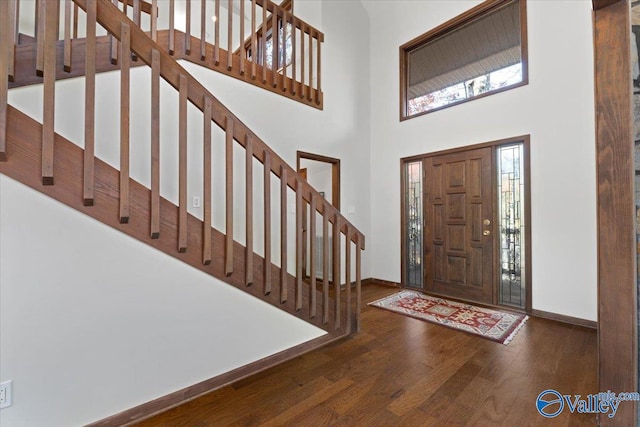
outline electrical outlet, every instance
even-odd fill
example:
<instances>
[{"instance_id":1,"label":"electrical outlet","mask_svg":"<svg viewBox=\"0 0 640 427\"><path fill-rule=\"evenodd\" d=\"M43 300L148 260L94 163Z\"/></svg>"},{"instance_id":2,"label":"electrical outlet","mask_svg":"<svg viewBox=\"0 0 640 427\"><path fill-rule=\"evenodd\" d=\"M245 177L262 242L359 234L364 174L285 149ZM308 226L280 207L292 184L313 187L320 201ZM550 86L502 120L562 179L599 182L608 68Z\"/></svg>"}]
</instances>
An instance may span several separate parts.
<instances>
[{"instance_id":1,"label":"electrical outlet","mask_svg":"<svg viewBox=\"0 0 640 427\"><path fill-rule=\"evenodd\" d=\"M200 208L201 206L201 201L200 197L196 196L194 196L193 199L192 204L194 208Z\"/></svg>"},{"instance_id":2,"label":"electrical outlet","mask_svg":"<svg viewBox=\"0 0 640 427\"><path fill-rule=\"evenodd\" d=\"M12 405L12 380L11 380L0 383L0 409L8 407Z\"/></svg>"}]
</instances>

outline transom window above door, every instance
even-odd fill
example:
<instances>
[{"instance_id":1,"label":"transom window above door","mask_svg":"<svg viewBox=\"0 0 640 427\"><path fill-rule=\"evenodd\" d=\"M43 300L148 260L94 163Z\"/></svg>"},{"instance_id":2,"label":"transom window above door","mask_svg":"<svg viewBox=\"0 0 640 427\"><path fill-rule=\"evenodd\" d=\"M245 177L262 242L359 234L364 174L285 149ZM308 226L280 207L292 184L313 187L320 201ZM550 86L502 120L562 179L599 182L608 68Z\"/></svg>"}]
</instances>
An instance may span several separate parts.
<instances>
[{"instance_id":1,"label":"transom window above door","mask_svg":"<svg viewBox=\"0 0 640 427\"><path fill-rule=\"evenodd\" d=\"M488 0L483 3L407 43L400 47L400 118L403 120L438 110L467 101L528 84L526 22L526 0Z\"/></svg>"}]
</instances>

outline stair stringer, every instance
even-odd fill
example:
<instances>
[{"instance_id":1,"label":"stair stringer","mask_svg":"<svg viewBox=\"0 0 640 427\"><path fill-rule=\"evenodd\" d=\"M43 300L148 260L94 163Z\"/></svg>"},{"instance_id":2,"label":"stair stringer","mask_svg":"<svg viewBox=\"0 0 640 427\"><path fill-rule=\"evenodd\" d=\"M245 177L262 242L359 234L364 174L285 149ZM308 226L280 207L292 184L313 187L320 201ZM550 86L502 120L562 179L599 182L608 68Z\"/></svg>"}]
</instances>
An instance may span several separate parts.
<instances>
[{"instance_id":1,"label":"stair stringer","mask_svg":"<svg viewBox=\"0 0 640 427\"><path fill-rule=\"evenodd\" d=\"M160 237L154 240L150 236L150 190L134 180L130 180L131 215L127 224L120 223L118 215L119 199L119 171L97 158L95 164L95 206L84 206L82 197L83 169L83 149L57 134L55 138L54 162L56 173L55 186L43 186L41 175L41 145L42 125L13 107L8 106L7 151L10 155L8 162L0 162L1 173L101 222L223 281L259 299L327 332L331 338L347 335L344 325L336 330L334 322L334 304L330 303L328 321L324 323L322 317L322 293L316 290L316 317L310 318L310 286L302 286L303 305L300 310L295 310L295 276L287 275L287 287L290 298L282 304L277 291L264 295L263 278L264 259L254 252L254 283L247 287L244 282L245 247L234 241L234 273L226 277L224 273L224 234L211 228L213 249L211 265L202 265L202 221L192 215L188 215L188 250L183 253L178 253L178 207L165 199L161 199ZM280 267L271 264L271 281L275 284L280 282Z\"/></svg>"}]
</instances>

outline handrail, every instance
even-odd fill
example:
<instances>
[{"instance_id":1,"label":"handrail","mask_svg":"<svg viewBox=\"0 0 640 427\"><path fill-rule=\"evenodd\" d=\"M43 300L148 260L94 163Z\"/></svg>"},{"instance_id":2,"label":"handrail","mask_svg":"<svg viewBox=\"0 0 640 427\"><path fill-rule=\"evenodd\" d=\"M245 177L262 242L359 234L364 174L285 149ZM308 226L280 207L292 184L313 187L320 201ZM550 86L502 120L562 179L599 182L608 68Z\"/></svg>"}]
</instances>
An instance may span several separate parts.
<instances>
[{"instance_id":1,"label":"handrail","mask_svg":"<svg viewBox=\"0 0 640 427\"><path fill-rule=\"evenodd\" d=\"M204 133L204 209L202 263L206 265L212 262L211 231L211 121L225 132L225 189L226 230L224 234L224 275L233 275L234 260L233 211L234 192L233 173L233 147L236 142L245 150L247 166L245 180L246 213L245 286L253 284L253 158L262 163L264 171L265 243L263 278L264 295L271 293L271 180L274 174L280 181L280 231L281 263L279 279L279 299L282 304L288 300L287 288L293 283L295 310L301 310L303 303L303 219L303 209L310 208L311 231L315 228L318 213L322 218L323 239L322 248L322 323L345 333L352 332L351 269L351 253L355 246L356 299L355 304L355 329L359 329L361 252L365 246L364 235L304 179L188 72L167 52L117 7L118 0L72 0L74 4L87 13L86 62L85 134L83 200L86 206L94 205L94 169L96 42L95 28L99 22L119 48L110 50L107 55L119 54L121 80L119 219L121 223L129 222L130 206L129 140L130 112L130 70L133 60L151 67L152 96L150 237L159 238L160 229L159 206L159 79L163 79L179 92L178 184L179 192L177 232L177 252L184 252L188 249L187 222L187 102L191 103L203 113ZM60 1L70 8L68 0L48 0L40 3L39 18L38 50L43 54L36 66L44 76L44 92L42 138L42 184L54 185L55 89ZM287 266L288 189L295 193L295 280L290 282ZM0 120L7 110L6 102L8 65L12 58L5 42L0 51L0 78L4 83L0 88ZM3 42L15 34L14 20L10 12L0 17L0 35ZM311 259L309 295L309 317L316 317L316 276ZM345 268L347 303L341 307L341 267ZM0 121L0 160L3 155L6 121ZM329 292L329 268L333 276L333 300ZM136 13L140 13L140 0L133 0ZM1 2L3 12L12 9L10 4ZM312 239L310 243L313 255L317 242ZM344 235L344 254L341 254L342 238ZM346 320L341 322L341 312L345 313ZM277 14L277 7L271 5L273 11ZM263 0L268 8L270 0Z\"/></svg>"},{"instance_id":2,"label":"handrail","mask_svg":"<svg viewBox=\"0 0 640 427\"><path fill-rule=\"evenodd\" d=\"M160 60L161 76L178 91L180 75L185 75L188 80L188 100L201 111L204 111L204 98L210 98L213 103L212 119L220 128L225 129L225 123L228 117L234 124L234 132L233 136L236 142L245 147L246 137L252 138L254 146L254 157L264 164L264 152L270 152L272 173L280 178L280 168L284 167L288 172L287 184L292 190L296 191L296 180L302 180L302 198L309 203L312 195L322 201L317 206L317 212L323 216L326 212L331 217L337 213L342 224L341 230L344 234L348 228L355 230L353 240L364 250L364 235L346 219L327 201L314 189L292 168L225 106L167 53L148 37L144 31L134 25L132 21L127 18L131 33L131 50L148 66L151 62L151 55L153 50L159 50ZM109 32L120 41L118 27L121 21L120 11L106 0L98 0L98 22ZM73 0L81 9L86 10L87 0Z\"/></svg>"}]
</instances>

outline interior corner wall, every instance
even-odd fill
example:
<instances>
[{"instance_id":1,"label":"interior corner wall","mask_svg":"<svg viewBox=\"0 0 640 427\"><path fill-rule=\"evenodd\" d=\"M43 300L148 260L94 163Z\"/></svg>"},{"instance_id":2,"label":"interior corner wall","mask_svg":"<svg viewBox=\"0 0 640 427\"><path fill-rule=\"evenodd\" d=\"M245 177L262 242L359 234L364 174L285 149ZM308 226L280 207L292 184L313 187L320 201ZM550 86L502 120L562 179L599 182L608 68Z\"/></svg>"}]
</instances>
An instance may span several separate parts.
<instances>
[{"instance_id":1,"label":"interior corner wall","mask_svg":"<svg viewBox=\"0 0 640 427\"><path fill-rule=\"evenodd\" d=\"M399 46L476 5L479 1L388 1L372 0L363 2L370 15L371 41L371 80L372 172L371 229L376 231L370 235L372 277L400 282L400 158L526 134L531 134L532 284L532 304L534 309L590 320L597 320L595 133L594 116L594 88L591 2L585 0L527 1L528 21L529 85L400 122L398 109L399 89Z\"/></svg>"}]
</instances>

